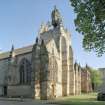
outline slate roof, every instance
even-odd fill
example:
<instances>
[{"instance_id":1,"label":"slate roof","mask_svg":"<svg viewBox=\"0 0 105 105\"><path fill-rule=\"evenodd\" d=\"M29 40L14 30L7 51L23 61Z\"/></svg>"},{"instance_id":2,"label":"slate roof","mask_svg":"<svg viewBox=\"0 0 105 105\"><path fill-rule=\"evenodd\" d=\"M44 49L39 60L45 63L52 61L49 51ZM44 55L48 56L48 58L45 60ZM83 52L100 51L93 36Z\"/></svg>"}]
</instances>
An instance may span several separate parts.
<instances>
[{"instance_id":1,"label":"slate roof","mask_svg":"<svg viewBox=\"0 0 105 105\"><path fill-rule=\"evenodd\" d=\"M25 47L19 48L14 50L15 54L18 55L30 52L32 51L33 45L30 45ZM0 60L3 59L5 59L9 57L10 51L6 52L4 52L0 53Z\"/></svg>"}]
</instances>

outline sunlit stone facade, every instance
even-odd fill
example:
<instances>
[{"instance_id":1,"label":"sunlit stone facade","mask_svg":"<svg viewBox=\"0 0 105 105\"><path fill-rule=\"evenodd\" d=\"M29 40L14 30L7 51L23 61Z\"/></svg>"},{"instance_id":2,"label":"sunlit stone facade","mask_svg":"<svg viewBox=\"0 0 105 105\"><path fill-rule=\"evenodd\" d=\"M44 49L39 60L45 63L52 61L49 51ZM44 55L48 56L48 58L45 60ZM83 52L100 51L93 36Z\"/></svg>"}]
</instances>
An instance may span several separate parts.
<instances>
[{"instance_id":1,"label":"sunlit stone facade","mask_svg":"<svg viewBox=\"0 0 105 105\"><path fill-rule=\"evenodd\" d=\"M86 93L88 93L92 92L92 86L91 75L91 71L90 73L89 68L86 64L86 67L82 68L81 73L81 92Z\"/></svg>"},{"instance_id":2,"label":"sunlit stone facade","mask_svg":"<svg viewBox=\"0 0 105 105\"><path fill-rule=\"evenodd\" d=\"M51 14L51 22L48 24L42 24L40 28L39 35L37 36L35 44L25 47L18 49L14 49L13 45L12 48L10 52L8 52L0 54L0 95L2 96L15 97L28 97L32 98L49 99L55 98L61 96L65 96L72 95L81 94L81 70L80 66L75 65L75 67L74 68L73 59L73 53L71 43L71 36L67 29L64 28L62 18L57 8L55 7Z\"/></svg>"}]
</instances>

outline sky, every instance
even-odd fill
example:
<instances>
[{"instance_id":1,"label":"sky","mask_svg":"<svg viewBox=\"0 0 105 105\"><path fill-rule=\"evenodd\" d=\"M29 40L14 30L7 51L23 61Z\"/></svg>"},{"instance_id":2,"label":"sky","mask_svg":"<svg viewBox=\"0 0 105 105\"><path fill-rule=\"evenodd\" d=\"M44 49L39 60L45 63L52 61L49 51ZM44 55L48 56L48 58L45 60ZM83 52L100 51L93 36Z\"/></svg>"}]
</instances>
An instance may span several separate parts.
<instances>
[{"instance_id":1,"label":"sky","mask_svg":"<svg viewBox=\"0 0 105 105\"><path fill-rule=\"evenodd\" d=\"M41 23L44 22L51 21L51 11L53 10L54 6L55 5L56 5L62 15L63 21L65 28L67 28L71 35L72 46L74 54L74 63L75 61L81 64L81 66L85 66L87 64L92 67L95 68L104 68L105 66L105 54L101 57L97 57L95 53L93 52L90 53L85 51L84 50L82 47L82 40L83 36L77 32L75 30L74 20L76 16L76 15L73 10L73 9L70 5L69 0L0 0L0 49L2 52L9 51L11 48L12 44L14 44L15 48L19 48L22 47L27 46L34 43L40 27Z\"/></svg>"}]
</instances>

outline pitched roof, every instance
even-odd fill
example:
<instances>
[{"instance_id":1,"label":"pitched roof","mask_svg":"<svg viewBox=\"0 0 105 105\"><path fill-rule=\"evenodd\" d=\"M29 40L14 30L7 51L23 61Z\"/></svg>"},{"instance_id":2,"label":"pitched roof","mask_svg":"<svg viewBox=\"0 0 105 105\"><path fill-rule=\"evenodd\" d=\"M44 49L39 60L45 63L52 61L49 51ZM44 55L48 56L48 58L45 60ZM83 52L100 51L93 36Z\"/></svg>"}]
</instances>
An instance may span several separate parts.
<instances>
[{"instance_id":1,"label":"pitched roof","mask_svg":"<svg viewBox=\"0 0 105 105\"><path fill-rule=\"evenodd\" d=\"M14 50L15 54L18 55L30 52L32 51L33 45L30 45L25 47L19 48ZM4 52L0 54L0 60L3 59L5 59L9 57L10 51L6 52Z\"/></svg>"}]
</instances>

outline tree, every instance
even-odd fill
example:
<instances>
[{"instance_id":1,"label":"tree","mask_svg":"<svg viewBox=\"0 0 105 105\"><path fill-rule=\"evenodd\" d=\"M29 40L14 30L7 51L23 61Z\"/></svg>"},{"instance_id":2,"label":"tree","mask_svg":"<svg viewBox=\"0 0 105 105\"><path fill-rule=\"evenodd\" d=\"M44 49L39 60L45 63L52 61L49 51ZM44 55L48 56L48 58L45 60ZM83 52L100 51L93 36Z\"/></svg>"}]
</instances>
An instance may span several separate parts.
<instances>
[{"instance_id":1,"label":"tree","mask_svg":"<svg viewBox=\"0 0 105 105\"><path fill-rule=\"evenodd\" d=\"M80 33L82 33L84 37L83 38L83 48L87 51L92 51L96 52L97 55L100 56L105 53L105 0L70 0L71 4L71 6L75 7L74 8L74 11L77 15L75 20L74 20L76 28L76 30Z\"/></svg>"},{"instance_id":2,"label":"tree","mask_svg":"<svg viewBox=\"0 0 105 105\"><path fill-rule=\"evenodd\" d=\"M95 89L96 88L102 83L101 75L99 71L94 69L90 68L91 76L92 88L94 91Z\"/></svg>"}]
</instances>

